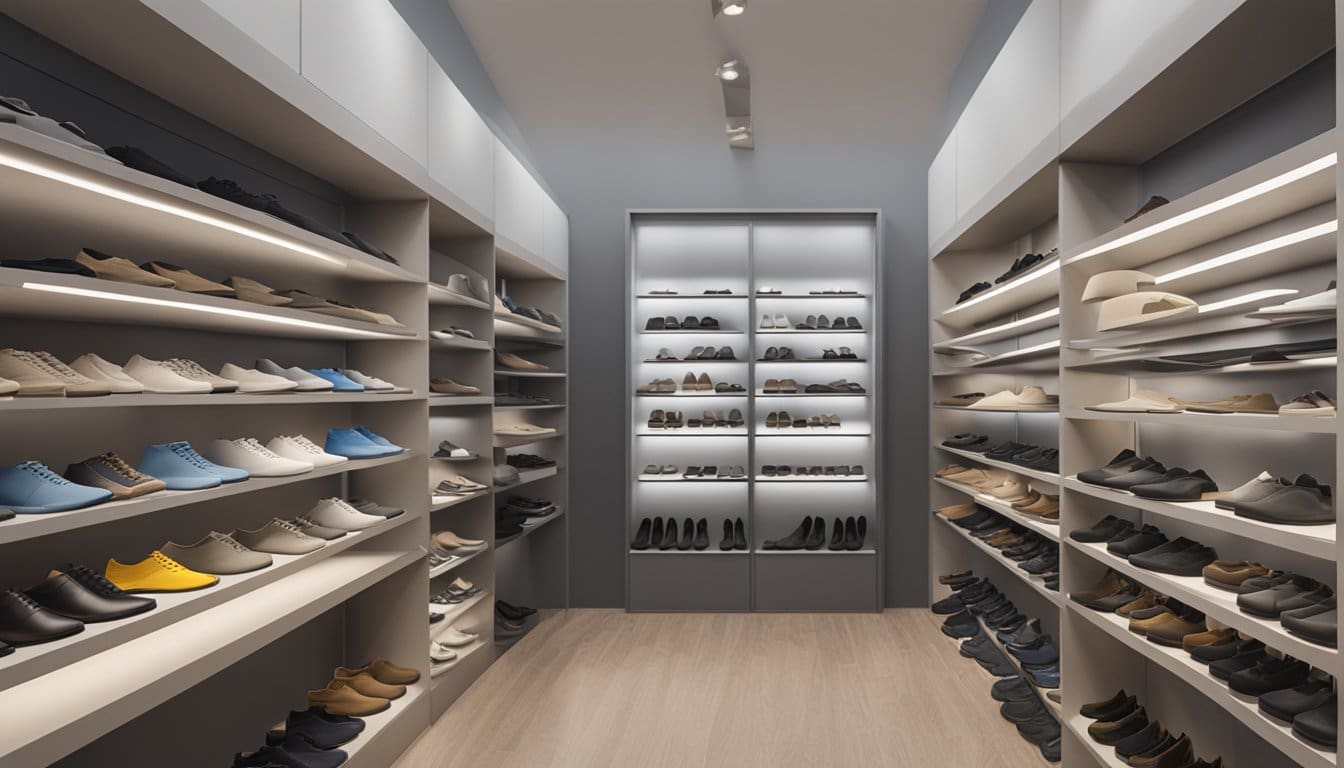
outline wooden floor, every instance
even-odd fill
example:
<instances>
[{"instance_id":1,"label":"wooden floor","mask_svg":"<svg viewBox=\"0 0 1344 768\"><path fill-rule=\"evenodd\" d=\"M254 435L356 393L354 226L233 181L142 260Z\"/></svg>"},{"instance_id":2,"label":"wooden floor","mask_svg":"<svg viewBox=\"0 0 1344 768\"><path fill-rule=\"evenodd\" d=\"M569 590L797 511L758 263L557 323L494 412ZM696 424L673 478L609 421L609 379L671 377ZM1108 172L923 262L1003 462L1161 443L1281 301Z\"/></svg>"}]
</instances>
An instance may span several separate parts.
<instances>
[{"instance_id":1,"label":"wooden floor","mask_svg":"<svg viewBox=\"0 0 1344 768\"><path fill-rule=\"evenodd\" d=\"M513 768L572 767L691 768L695 766L809 767L896 766L903 768L1041 768L1050 764L1003 719L988 692L994 679L956 651L955 643L939 632L937 619L925 610L906 609L866 615L688 614L628 614L618 611L571 610L546 621L507 653L397 762L395 768Z\"/></svg>"}]
</instances>

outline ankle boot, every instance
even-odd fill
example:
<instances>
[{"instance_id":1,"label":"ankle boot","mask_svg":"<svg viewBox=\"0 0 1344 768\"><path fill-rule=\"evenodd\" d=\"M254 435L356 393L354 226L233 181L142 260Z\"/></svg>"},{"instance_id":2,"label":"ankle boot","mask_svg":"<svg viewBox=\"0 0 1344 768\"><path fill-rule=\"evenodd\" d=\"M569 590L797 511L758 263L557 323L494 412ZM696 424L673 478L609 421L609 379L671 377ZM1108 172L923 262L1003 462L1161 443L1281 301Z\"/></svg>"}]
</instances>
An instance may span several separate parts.
<instances>
[{"instance_id":1,"label":"ankle boot","mask_svg":"<svg viewBox=\"0 0 1344 768\"><path fill-rule=\"evenodd\" d=\"M700 518L695 525L694 537L692 547L697 551L702 551L708 548L709 544L708 530L706 518Z\"/></svg>"},{"instance_id":2,"label":"ankle boot","mask_svg":"<svg viewBox=\"0 0 1344 768\"><path fill-rule=\"evenodd\" d=\"M851 516L846 518L844 529L844 548L848 551L856 551L860 549L862 545L857 530L857 524L855 518Z\"/></svg>"},{"instance_id":3,"label":"ankle boot","mask_svg":"<svg viewBox=\"0 0 1344 768\"><path fill-rule=\"evenodd\" d=\"M733 528L733 549L746 551L747 547L744 524L740 517L735 520Z\"/></svg>"},{"instance_id":4,"label":"ankle boot","mask_svg":"<svg viewBox=\"0 0 1344 768\"><path fill-rule=\"evenodd\" d=\"M798 527L786 537L776 540L767 540L764 544L763 549L794 550L803 549L809 540L813 525L813 518L805 517Z\"/></svg>"},{"instance_id":5,"label":"ankle boot","mask_svg":"<svg viewBox=\"0 0 1344 768\"><path fill-rule=\"evenodd\" d=\"M725 519L723 522L723 537L719 545L720 551L731 551L734 547L733 525L732 521Z\"/></svg>"},{"instance_id":6,"label":"ankle boot","mask_svg":"<svg viewBox=\"0 0 1344 768\"><path fill-rule=\"evenodd\" d=\"M857 519L856 527L859 539L860 548L862 548L866 541L866 535L868 527L866 516L860 515Z\"/></svg>"},{"instance_id":7,"label":"ankle boot","mask_svg":"<svg viewBox=\"0 0 1344 768\"><path fill-rule=\"evenodd\" d=\"M644 518L641 522L631 548L637 550L646 550L650 543L652 521L648 518Z\"/></svg>"},{"instance_id":8,"label":"ankle boot","mask_svg":"<svg viewBox=\"0 0 1344 768\"><path fill-rule=\"evenodd\" d=\"M826 543L826 525L824 519L820 517L814 517L813 520L812 528L806 542L805 548L810 551L820 550Z\"/></svg>"},{"instance_id":9,"label":"ankle boot","mask_svg":"<svg viewBox=\"0 0 1344 768\"><path fill-rule=\"evenodd\" d=\"M839 517L834 519L833 531L829 547L830 551L836 551L843 550L845 546L844 541L844 527Z\"/></svg>"},{"instance_id":10,"label":"ankle boot","mask_svg":"<svg viewBox=\"0 0 1344 768\"><path fill-rule=\"evenodd\" d=\"M686 518L683 525L683 530L681 538L677 545L677 549L684 551L691 549L695 532L692 519ZM673 526L675 531L675 522Z\"/></svg>"},{"instance_id":11,"label":"ankle boot","mask_svg":"<svg viewBox=\"0 0 1344 768\"><path fill-rule=\"evenodd\" d=\"M677 544L677 528L675 519L670 517L666 519L664 527L664 533L659 545L659 550L668 550L676 548Z\"/></svg>"}]
</instances>

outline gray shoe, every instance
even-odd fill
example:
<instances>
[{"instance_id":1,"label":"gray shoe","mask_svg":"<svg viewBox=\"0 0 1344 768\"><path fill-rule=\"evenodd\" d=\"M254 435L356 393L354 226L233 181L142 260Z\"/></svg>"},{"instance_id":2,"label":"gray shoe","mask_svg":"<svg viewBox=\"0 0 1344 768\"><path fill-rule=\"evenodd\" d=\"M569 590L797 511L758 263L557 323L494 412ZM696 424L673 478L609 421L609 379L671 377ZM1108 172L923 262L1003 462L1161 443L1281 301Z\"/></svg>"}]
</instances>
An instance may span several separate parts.
<instances>
[{"instance_id":1,"label":"gray shoe","mask_svg":"<svg viewBox=\"0 0 1344 768\"><path fill-rule=\"evenodd\" d=\"M1233 509L1235 515L1264 522L1293 525L1331 524L1336 521L1331 490L1330 486L1321 484L1313 476L1302 474L1297 477L1291 485L1279 487L1275 492L1257 500L1235 503Z\"/></svg>"},{"instance_id":2,"label":"gray shoe","mask_svg":"<svg viewBox=\"0 0 1344 768\"><path fill-rule=\"evenodd\" d=\"M1257 477L1230 491L1215 496L1215 506L1220 509L1233 510L1235 504L1261 500L1288 484L1286 480L1281 481L1277 480L1269 472L1261 472Z\"/></svg>"},{"instance_id":3,"label":"gray shoe","mask_svg":"<svg viewBox=\"0 0 1344 768\"><path fill-rule=\"evenodd\" d=\"M64 142L98 155L111 162L120 164L120 161L106 154L102 148L88 141L83 131L72 122L60 122L38 114L23 100L16 97L0 96L0 122L14 123L23 128Z\"/></svg>"},{"instance_id":4,"label":"gray shoe","mask_svg":"<svg viewBox=\"0 0 1344 768\"><path fill-rule=\"evenodd\" d=\"M304 517L300 516L289 522L306 535L325 540L332 540L340 538L347 535L347 531L319 525L316 523Z\"/></svg>"},{"instance_id":5,"label":"gray shoe","mask_svg":"<svg viewBox=\"0 0 1344 768\"><path fill-rule=\"evenodd\" d=\"M403 508L380 505L372 501L360 498L350 498L346 500L348 504L364 514L375 515L387 518L397 517L405 512Z\"/></svg>"},{"instance_id":6,"label":"gray shoe","mask_svg":"<svg viewBox=\"0 0 1344 768\"><path fill-rule=\"evenodd\" d=\"M218 575L240 574L268 567L274 562L271 555L249 549L230 536L216 532L211 532L197 542L187 545L180 545L170 541L159 548L164 554L192 570L204 573Z\"/></svg>"},{"instance_id":7,"label":"gray shoe","mask_svg":"<svg viewBox=\"0 0 1344 768\"><path fill-rule=\"evenodd\" d=\"M244 546L255 551L286 555L300 555L310 553L325 546L325 540L303 533L296 525L274 518L259 529L253 530L236 529L231 533L232 537Z\"/></svg>"}]
</instances>

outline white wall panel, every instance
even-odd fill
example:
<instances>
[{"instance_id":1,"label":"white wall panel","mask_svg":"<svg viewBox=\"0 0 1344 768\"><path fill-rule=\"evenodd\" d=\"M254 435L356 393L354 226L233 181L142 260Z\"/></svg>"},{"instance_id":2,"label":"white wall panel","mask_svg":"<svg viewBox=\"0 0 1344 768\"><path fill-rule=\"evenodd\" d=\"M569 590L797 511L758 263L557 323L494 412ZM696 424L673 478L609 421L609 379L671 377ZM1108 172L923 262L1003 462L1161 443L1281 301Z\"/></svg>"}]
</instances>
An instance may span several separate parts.
<instances>
[{"instance_id":1,"label":"white wall panel","mask_svg":"<svg viewBox=\"0 0 1344 768\"><path fill-rule=\"evenodd\" d=\"M1057 128L1059 119L1059 0L1033 0L971 98L957 124L956 175L957 217L962 217Z\"/></svg>"},{"instance_id":2,"label":"white wall panel","mask_svg":"<svg viewBox=\"0 0 1344 768\"><path fill-rule=\"evenodd\" d=\"M301 70L304 77L355 114L421 165L428 165L428 54L416 35L386 0L303 0Z\"/></svg>"},{"instance_id":3,"label":"white wall panel","mask_svg":"<svg viewBox=\"0 0 1344 768\"><path fill-rule=\"evenodd\" d=\"M488 216L493 217L495 206L495 137L481 117L433 59L428 64L428 111L429 123L428 146L428 171L432 177L466 202Z\"/></svg>"},{"instance_id":4,"label":"white wall panel","mask_svg":"<svg viewBox=\"0 0 1344 768\"><path fill-rule=\"evenodd\" d=\"M547 261L559 267L567 272L569 252L569 226L568 217L551 198L543 194L543 218L544 228L542 257Z\"/></svg>"},{"instance_id":5,"label":"white wall panel","mask_svg":"<svg viewBox=\"0 0 1344 768\"><path fill-rule=\"evenodd\" d=\"M956 221L957 211L956 188L956 152L957 132L955 127L931 163L928 173L928 238L931 246L949 232Z\"/></svg>"},{"instance_id":6,"label":"white wall panel","mask_svg":"<svg viewBox=\"0 0 1344 768\"><path fill-rule=\"evenodd\" d=\"M497 141L495 152L495 227L498 234L515 242L539 256L543 253L545 237L544 206L546 196L539 185L525 168L503 144Z\"/></svg>"},{"instance_id":7,"label":"white wall panel","mask_svg":"<svg viewBox=\"0 0 1344 768\"><path fill-rule=\"evenodd\" d=\"M1065 120L1062 139L1066 147L1132 95L1237 8L1244 0L1067 0L1062 4L1060 18L1060 107Z\"/></svg>"},{"instance_id":8,"label":"white wall panel","mask_svg":"<svg viewBox=\"0 0 1344 768\"><path fill-rule=\"evenodd\" d=\"M203 2L282 60L296 72L300 70L301 29L300 25L301 9L300 0L203 0Z\"/></svg>"}]
</instances>

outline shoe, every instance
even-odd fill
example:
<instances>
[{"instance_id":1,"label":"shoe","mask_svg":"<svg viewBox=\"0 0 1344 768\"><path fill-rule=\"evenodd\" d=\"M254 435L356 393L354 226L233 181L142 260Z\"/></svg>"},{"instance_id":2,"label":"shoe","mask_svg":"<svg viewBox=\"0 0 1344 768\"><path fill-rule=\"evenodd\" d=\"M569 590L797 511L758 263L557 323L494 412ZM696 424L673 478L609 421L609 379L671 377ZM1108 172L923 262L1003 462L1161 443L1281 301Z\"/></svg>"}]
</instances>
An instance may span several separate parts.
<instances>
[{"instance_id":1,"label":"shoe","mask_svg":"<svg viewBox=\"0 0 1344 768\"><path fill-rule=\"evenodd\" d=\"M390 706L390 699L368 696L360 693L345 680L333 679L325 688L308 691L308 707L315 707L330 715L341 715L353 717L366 717L387 710Z\"/></svg>"},{"instance_id":2,"label":"shoe","mask_svg":"<svg viewBox=\"0 0 1344 768\"><path fill-rule=\"evenodd\" d=\"M1129 555L1128 560L1132 565L1147 570L1179 576L1193 577L1200 576L1205 566L1215 561L1217 557L1216 551L1191 540L1182 537L1143 552Z\"/></svg>"},{"instance_id":3,"label":"shoe","mask_svg":"<svg viewBox=\"0 0 1344 768\"><path fill-rule=\"evenodd\" d=\"M1149 722L1144 708L1138 707L1125 716L1113 721L1098 720L1088 726L1088 734L1099 743L1110 746L1115 746L1126 738L1140 731L1147 726Z\"/></svg>"},{"instance_id":4,"label":"shoe","mask_svg":"<svg viewBox=\"0 0 1344 768\"><path fill-rule=\"evenodd\" d=\"M1154 459L1149 458L1136 465L1128 472L1105 478L1099 484L1106 487L1119 490L1128 490L1135 485L1158 482L1166 476L1167 471L1166 467Z\"/></svg>"},{"instance_id":5,"label":"shoe","mask_svg":"<svg viewBox=\"0 0 1344 768\"><path fill-rule=\"evenodd\" d=\"M325 547L325 539L305 534L298 525L274 518L256 530L235 529L228 535L250 550L271 554L290 555L303 555Z\"/></svg>"},{"instance_id":6,"label":"shoe","mask_svg":"<svg viewBox=\"0 0 1344 768\"><path fill-rule=\"evenodd\" d=\"M1336 601L1333 597L1327 600L1305 607L1282 611L1279 618L1283 627L1293 634L1322 645L1337 647L1337 610Z\"/></svg>"},{"instance_id":7,"label":"shoe","mask_svg":"<svg viewBox=\"0 0 1344 768\"><path fill-rule=\"evenodd\" d=\"M1123 557L1148 551L1164 544L1168 541L1167 537L1153 525L1144 525L1143 527L1128 533L1119 534L1107 542L1107 552Z\"/></svg>"},{"instance_id":8,"label":"shoe","mask_svg":"<svg viewBox=\"0 0 1344 768\"><path fill-rule=\"evenodd\" d=\"M144 391L144 385L128 375L118 366L90 352L74 360L70 365L71 369L100 385L109 388L112 394L136 394Z\"/></svg>"},{"instance_id":9,"label":"shoe","mask_svg":"<svg viewBox=\"0 0 1344 768\"><path fill-rule=\"evenodd\" d=\"M101 147L89 141L81 128L72 122L59 122L52 118L41 115L32 109L25 100L16 97L0 96L0 122L8 122L30 131L61 141L86 151L95 156L113 163L118 162L105 153Z\"/></svg>"},{"instance_id":10,"label":"shoe","mask_svg":"<svg viewBox=\"0 0 1344 768\"><path fill-rule=\"evenodd\" d=\"M1296 716L1326 704L1334 694L1332 685L1327 680L1308 680L1297 686L1272 691L1259 695L1258 706L1261 712L1288 723L1292 723Z\"/></svg>"},{"instance_id":11,"label":"shoe","mask_svg":"<svg viewBox=\"0 0 1344 768\"><path fill-rule=\"evenodd\" d=\"M328 714L320 708L311 707L305 710L290 711L286 719L284 733L289 734L296 734L317 749L328 750L345 744L357 737L365 728L365 723L358 718Z\"/></svg>"},{"instance_id":12,"label":"shoe","mask_svg":"<svg viewBox=\"0 0 1344 768\"><path fill-rule=\"evenodd\" d=\"M361 392L365 391L364 386L348 378L334 368L309 369L310 373L333 384L333 391L338 392Z\"/></svg>"},{"instance_id":13,"label":"shoe","mask_svg":"<svg viewBox=\"0 0 1344 768\"><path fill-rule=\"evenodd\" d=\"M365 392L380 394L409 394L414 392L413 388L399 386L376 377L369 376L357 370L344 368L339 371L343 376L364 387Z\"/></svg>"},{"instance_id":14,"label":"shoe","mask_svg":"<svg viewBox=\"0 0 1344 768\"><path fill-rule=\"evenodd\" d=\"M1140 497L1175 502L1199 501L1211 498L1211 494L1218 494L1218 486L1201 468L1190 473L1180 468L1172 468L1166 473L1163 478L1151 483L1144 483L1132 486L1129 490L1135 495Z\"/></svg>"},{"instance_id":15,"label":"shoe","mask_svg":"<svg viewBox=\"0 0 1344 768\"><path fill-rule=\"evenodd\" d=\"M1202 575L1206 584L1224 589L1236 590L1248 579L1269 575L1270 571L1262 565L1248 561L1216 560L1203 568Z\"/></svg>"},{"instance_id":16,"label":"shoe","mask_svg":"<svg viewBox=\"0 0 1344 768\"><path fill-rule=\"evenodd\" d=\"M288 306L292 304L294 299L280 295L273 289L253 279L237 276L233 276L223 281L223 284L234 290L236 299L265 306Z\"/></svg>"},{"instance_id":17,"label":"shoe","mask_svg":"<svg viewBox=\"0 0 1344 768\"><path fill-rule=\"evenodd\" d=\"M1296 576L1290 580L1271 588L1254 592L1239 594L1237 598L1238 609L1251 615L1263 618L1277 619L1282 611L1303 607L1329 599L1333 594L1328 587L1315 580L1302 576ZM1296 603L1302 600L1306 601L1300 605Z\"/></svg>"},{"instance_id":18,"label":"shoe","mask_svg":"<svg viewBox=\"0 0 1344 768\"><path fill-rule=\"evenodd\" d=\"M1332 417L1336 415L1336 403L1330 396L1318 390L1313 390L1283 405L1279 409L1280 415L1291 416L1316 416Z\"/></svg>"},{"instance_id":19,"label":"shoe","mask_svg":"<svg viewBox=\"0 0 1344 768\"><path fill-rule=\"evenodd\" d=\"M1078 473L1078 479L1082 482L1101 485L1103 480L1130 472L1137 465L1144 461L1138 457L1133 450L1125 449L1118 454L1104 466Z\"/></svg>"},{"instance_id":20,"label":"shoe","mask_svg":"<svg viewBox=\"0 0 1344 768\"><path fill-rule=\"evenodd\" d=\"M1301 474L1289 485L1280 485L1275 491L1256 500L1232 503L1235 515L1265 522L1293 525L1329 524L1336 522L1330 486L1321 484L1311 475Z\"/></svg>"},{"instance_id":21,"label":"shoe","mask_svg":"<svg viewBox=\"0 0 1344 768\"><path fill-rule=\"evenodd\" d=\"M152 610L157 604L153 599L128 595L96 572L82 566L67 565L50 571L45 580L25 592L26 596L49 612L84 623L115 621Z\"/></svg>"},{"instance_id":22,"label":"shoe","mask_svg":"<svg viewBox=\"0 0 1344 768\"><path fill-rule=\"evenodd\" d=\"M1253 667L1235 672L1228 679L1228 685L1234 691L1253 696L1258 696L1275 691L1300 685L1306 681L1310 672L1310 666L1303 662L1290 659L1278 659L1267 657Z\"/></svg>"},{"instance_id":23,"label":"shoe","mask_svg":"<svg viewBox=\"0 0 1344 768\"><path fill-rule=\"evenodd\" d=\"M741 517L734 519L733 528L733 541L735 550L744 551L747 549L747 543L745 535L745 528Z\"/></svg>"},{"instance_id":24,"label":"shoe","mask_svg":"<svg viewBox=\"0 0 1344 768\"><path fill-rule=\"evenodd\" d=\"M971 409L1012 410L1019 411L1045 411L1058 409L1058 400L1046 394L1040 386L1028 385L1023 387L1021 393L1016 393L1011 390L1005 390L983 398L967 406Z\"/></svg>"},{"instance_id":25,"label":"shoe","mask_svg":"<svg viewBox=\"0 0 1344 768\"><path fill-rule=\"evenodd\" d=\"M388 518L378 515L367 514L358 510L342 499L333 497L318 501L310 510L303 515L305 519L323 527L349 531L363 530L385 522Z\"/></svg>"},{"instance_id":26,"label":"shoe","mask_svg":"<svg viewBox=\"0 0 1344 768\"><path fill-rule=\"evenodd\" d=\"M1132 523L1112 515L1108 515L1096 524L1088 528L1076 529L1070 532L1070 538L1080 542L1099 543L1108 541L1120 535L1134 530Z\"/></svg>"},{"instance_id":27,"label":"shoe","mask_svg":"<svg viewBox=\"0 0 1344 768\"><path fill-rule=\"evenodd\" d=\"M163 481L167 490L197 490L248 479L249 473L245 470L215 464L199 454L185 440L170 443L149 445L145 450L137 467L138 471Z\"/></svg>"},{"instance_id":28,"label":"shoe","mask_svg":"<svg viewBox=\"0 0 1344 768\"><path fill-rule=\"evenodd\" d=\"M56 613L43 607L29 596L13 590L0 590L0 641L9 646L23 646L52 641L73 635L83 631L84 625L81 621Z\"/></svg>"},{"instance_id":29,"label":"shoe","mask_svg":"<svg viewBox=\"0 0 1344 768\"><path fill-rule=\"evenodd\" d=\"M394 450L374 442L356 429L330 429L326 438L324 450L328 453L354 459L380 458L401 453L404 449L398 448Z\"/></svg>"},{"instance_id":30,"label":"shoe","mask_svg":"<svg viewBox=\"0 0 1344 768\"><path fill-rule=\"evenodd\" d=\"M334 386L331 382L298 367L283 368L271 360L262 358L255 361L255 369L262 373L285 378L296 383L295 392L324 392L333 390Z\"/></svg>"},{"instance_id":31,"label":"shoe","mask_svg":"<svg viewBox=\"0 0 1344 768\"><path fill-rule=\"evenodd\" d=\"M1256 393L1252 394L1236 395L1218 400L1204 401L1191 401L1182 403L1187 410L1204 413L1248 413L1277 414L1280 407L1272 395L1268 393Z\"/></svg>"},{"instance_id":32,"label":"shoe","mask_svg":"<svg viewBox=\"0 0 1344 768\"><path fill-rule=\"evenodd\" d=\"M120 500L133 498L166 489L166 485L163 481L149 476L133 468L116 453L108 452L67 467L64 478L79 485L105 489L112 493L112 498Z\"/></svg>"},{"instance_id":33,"label":"shoe","mask_svg":"<svg viewBox=\"0 0 1344 768\"><path fill-rule=\"evenodd\" d=\"M1130 397L1124 400L1085 406L1085 410L1109 412L1138 413L1177 413L1183 410L1182 406L1176 399L1164 394L1149 390L1136 390Z\"/></svg>"},{"instance_id":34,"label":"shoe","mask_svg":"<svg viewBox=\"0 0 1344 768\"><path fill-rule=\"evenodd\" d=\"M1184 642L1187 637L1208 631L1203 615L1196 612L1186 614L1162 614L1164 619L1156 624L1148 627L1144 633L1148 640L1157 644L1172 647L1184 647Z\"/></svg>"},{"instance_id":35,"label":"shoe","mask_svg":"<svg viewBox=\"0 0 1344 768\"><path fill-rule=\"evenodd\" d=\"M793 550L803 549L812 537L812 529L815 522L811 516L805 518L793 532L778 540L765 540L762 549Z\"/></svg>"},{"instance_id":36,"label":"shoe","mask_svg":"<svg viewBox=\"0 0 1344 768\"><path fill-rule=\"evenodd\" d=\"M1080 707L1080 713L1084 718L1108 722L1116 720L1138 709L1136 698L1128 694L1122 689L1109 699L1102 701L1084 704Z\"/></svg>"},{"instance_id":37,"label":"shoe","mask_svg":"<svg viewBox=\"0 0 1344 768\"><path fill-rule=\"evenodd\" d=\"M994 700L1006 703L1017 701L1036 700L1035 690L1020 676L997 680L991 687L991 696Z\"/></svg>"},{"instance_id":38,"label":"shoe","mask_svg":"<svg viewBox=\"0 0 1344 768\"><path fill-rule=\"evenodd\" d=\"M348 531L321 526L300 516L285 522L308 536L328 541L338 539L348 535Z\"/></svg>"},{"instance_id":39,"label":"shoe","mask_svg":"<svg viewBox=\"0 0 1344 768\"><path fill-rule=\"evenodd\" d=\"M218 376L214 374L197 363L186 358L170 358L159 363L181 377L194 381L209 383L211 393L229 393L238 391L239 385L237 381Z\"/></svg>"},{"instance_id":40,"label":"shoe","mask_svg":"<svg viewBox=\"0 0 1344 768\"><path fill-rule=\"evenodd\" d=\"M0 377L19 383L19 389L11 393L20 397L35 396L72 397L111 395L112 387L84 376L63 363L48 352L7 349L0 351Z\"/></svg>"},{"instance_id":41,"label":"shoe","mask_svg":"<svg viewBox=\"0 0 1344 768\"><path fill-rule=\"evenodd\" d=\"M191 570L156 549L146 558L138 563L123 564L114 559L109 559L105 569L105 577L114 585L125 592L180 592L197 590L215 585L219 580L217 576Z\"/></svg>"},{"instance_id":42,"label":"shoe","mask_svg":"<svg viewBox=\"0 0 1344 768\"><path fill-rule=\"evenodd\" d=\"M78 509L109 500L114 494L106 488L80 485L62 477L46 466L37 461L27 461L8 467L0 468L0 506L18 514L42 514Z\"/></svg>"},{"instance_id":43,"label":"shoe","mask_svg":"<svg viewBox=\"0 0 1344 768\"><path fill-rule=\"evenodd\" d=\"M514 370L546 372L552 370L547 366L542 364L527 360L515 354L506 352L496 351L495 357L497 365L502 368Z\"/></svg>"},{"instance_id":44,"label":"shoe","mask_svg":"<svg viewBox=\"0 0 1344 768\"><path fill-rule=\"evenodd\" d=\"M130 359L123 368L124 373L140 384L146 394L210 394L213 390L213 385L207 380L188 377L165 361L152 360L137 354Z\"/></svg>"},{"instance_id":45,"label":"shoe","mask_svg":"<svg viewBox=\"0 0 1344 768\"><path fill-rule=\"evenodd\" d=\"M968 300L979 293L991 288L992 284L982 281L974 284L961 293L955 303L960 304Z\"/></svg>"},{"instance_id":46,"label":"shoe","mask_svg":"<svg viewBox=\"0 0 1344 768\"><path fill-rule=\"evenodd\" d=\"M234 298L236 294L234 289L229 286L204 278L191 272L183 267L160 261L151 261L141 265L141 269L151 274L174 281L174 288L181 291L204 295Z\"/></svg>"},{"instance_id":47,"label":"shoe","mask_svg":"<svg viewBox=\"0 0 1344 768\"><path fill-rule=\"evenodd\" d=\"M307 463L315 467L325 467L344 463L350 460L346 457L328 453L302 435L288 436L281 436L273 437L265 446L267 450L280 457L295 461Z\"/></svg>"},{"instance_id":48,"label":"shoe","mask_svg":"<svg viewBox=\"0 0 1344 768\"><path fill-rule=\"evenodd\" d=\"M237 382L238 387L237 391L246 394L260 394L295 391L298 387L298 383L288 378L251 369L247 369L231 363L227 363L220 369L220 378Z\"/></svg>"},{"instance_id":49,"label":"shoe","mask_svg":"<svg viewBox=\"0 0 1344 768\"><path fill-rule=\"evenodd\" d=\"M268 567L273 564L273 557L266 553L252 551L228 535L216 532L212 532L196 542L188 545L179 545L168 541L159 551L191 570L213 575L229 575L249 572Z\"/></svg>"},{"instance_id":50,"label":"shoe","mask_svg":"<svg viewBox=\"0 0 1344 768\"><path fill-rule=\"evenodd\" d=\"M291 476L311 472L314 468L314 463L286 458L272 452L254 438L239 438L234 440L217 439L208 444L203 452L207 459L217 464L239 468L256 477L274 477Z\"/></svg>"},{"instance_id":51,"label":"shoe","mask_svg":"<svg viewBox=\"0 0 1344 768\"><path fill-rule=\"evenodd\" d=\"M345 500L349 505L360 512L370 515L376 515L388 519L400 516L405 513L405 508L381 505L369 500L356 497L352 497ZM483 489L487 486L479 486Z\"/></svg>"},{"instance_id":52,"label":"shoe","mask_svg":"<svg viewBox=\"0 0 1344 768\"><path fill-rule=\"evenodd\" d=\"M1259 500L1264 498L1290 483L1286 480L1278 480L1268 472L1261 472L1258 476L1231 491L1218 493L1214 498L1216 508L1230 511L1234 509L1235 504Z\"/></svg>"},{"instance_id":53,"label":"shoe","mask_svg":"<svg viewBox=\"0 0 1344 768\"><path fill-rule=\"evenodd\" d=\"M1333 695L1319 707L1297 715L1293 720L1292 729L1293 733L1311 742L1332 748L1337 745L1337 697Z\"/></svg>"},{"instance_id":54,"label":"shoe","mask_svg":"<svg viewBox=\"0 0 1344 768\"><path fill-rule=\"evenodd\" d=\"M1113 570L1109 570L1101 581L1088 590L1079 592L1070 592L1070 598L1086 607L1098 600L1116 595L1132 588L1132 583Z\"/></svg>"}]
</instances>

